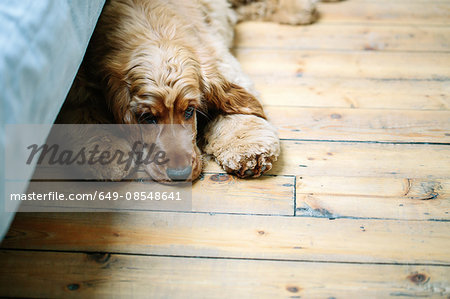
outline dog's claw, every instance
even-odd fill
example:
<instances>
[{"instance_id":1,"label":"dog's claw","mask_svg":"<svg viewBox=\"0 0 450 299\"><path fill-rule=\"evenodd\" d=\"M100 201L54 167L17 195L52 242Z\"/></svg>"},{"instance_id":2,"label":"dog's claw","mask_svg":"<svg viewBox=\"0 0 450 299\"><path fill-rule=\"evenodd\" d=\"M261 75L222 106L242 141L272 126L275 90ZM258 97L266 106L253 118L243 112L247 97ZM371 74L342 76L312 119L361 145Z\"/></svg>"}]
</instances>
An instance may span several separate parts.
<instances>
[{"instance_id":1,"label":"dog's claw","mask_svg":"<svg viewBox=\"0 0 450 299\"><path fill-rule=\"evenodd\" d=\"M249 169L245 166L239 170L238 171L234 171L228 170L230 173L230 171L234 174L241 178L259 177L260 176L271 169L271 164L263 164L268 162L268 161L260 156L255 157L256 161L257 159L256 166L253 168Z\"/></svg>"}]
</instances>

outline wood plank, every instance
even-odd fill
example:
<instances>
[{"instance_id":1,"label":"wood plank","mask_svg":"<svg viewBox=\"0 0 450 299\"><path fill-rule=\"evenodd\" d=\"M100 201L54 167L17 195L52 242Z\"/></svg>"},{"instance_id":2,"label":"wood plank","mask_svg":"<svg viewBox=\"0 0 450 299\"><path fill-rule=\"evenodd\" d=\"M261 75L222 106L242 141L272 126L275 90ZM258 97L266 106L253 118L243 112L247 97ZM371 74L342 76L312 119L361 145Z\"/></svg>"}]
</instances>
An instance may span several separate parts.
<instances>
[{"instance_id":1,"label":"wood plank","mask_svg":"<svg viewBox=\"0 0 450 299\"><path fill-rule=\"evenodd\" d=\"M284 77L279 75L273 76L260 76L254 73L251 77L255 83L256 89L260 92L263 105L314 107L335 107L377 109L450 110L450 84L446 81L410 80L376 80L340 77L334 78L310 77Z\"/></svg>"},{"instance_id":2,"label":"wood plank","mask_svg":"<svg viewBox=\"0 0 450 299\"><path fill-rule=\"evenodd\" d=\"M7 236L1 245L5 248L59 250L101 252L118 252L138 254L175 255L175 256L253 258L310 261L414 263L439 264L450 265L450 255L448 251L450 244L450 222L356 219L341 219L329 220L324 218L241 215L176 213L172 212L130 213L38 213L30 214L18 213Z\"/></svg>"},{"instance_id":3,"label":"wood plank","mask_svg":"<svg viewBox=\"0 0 450 299\"><path fill-rule=\"evenodd\" d=\"M267 107L266 111L270 120L277 128L281 138L290 139L333 140L377 141L396 142L423 142L450 143L450 111L428 111L384 110L308 108L290 107Z\"/></svg>"},{"instance_id":4,"label":"wood plank","mask_svg":"<svg viewBox=\"0 0 450 299\"><path fill-rule=\"evenodd\" d=\"M391 80L406 79L445 81L450 81L450 53L415 53L387 52L366 51L358 52L336 52L297 50L281 50L237 49L235 53L245 72L251 75L257 75L291 77L313 77L340 78L344 77L353 78L365 78Z\"/></svg>"},{"instance_id":5,"label":"wood plank","mask_svg":"<svg viewBox=\"0 0 450 299\"><path fill-rule=\"evenodd\" d=\"M23 202L20 208L21 212L34 211L66 211L71 208L77 208L73 211L94 211L134 210L139 211L158 210L197 212L231 213L254 214L281 215L294 215L294 177L276 176L265 176L257 180L246 180L222 173L218 174L203 174L193 185L189 183L182 187L161 185L154 182L85 182L63 181L53 182L35 181L30 183L28 193L46 194L52 192L63 194L67 197L71 194L77 194L97 196L95 200L81 201L37 201ZM182 200L191 201L187 204L180 201L156 201L148 200L144 201L126 200L127 193L131 193L130 198L136 193L140 194L142 191L146 194L150 192L180 192ZM100 200L100 193L105 195L117 192L116 200L106 199ZM143 176L147 179L147 173Z\"/></svg>"},{"instance_id":6,"label":"wood plank","mask_svg":"<svg viewBox=\"0 0 450 299\"><path fill-rule=\"evenodd\" d=\"M450 178L450 146L440 145L412 144L386 144L342 142L304 142L285 140L282 144L282 150L281 155L269 174L312 176L334 176L357 177L361 176L372 177L415 178ZM215 162L210 160L204 169L208 172L217 172L222 170Z\"/></svg>"},{"instance_id":7,"label":"wood plank","mask_svg":"<svg viewBox=\"0 0 450 299\"><path fill-rule=\"evenodd\" d=\"M193 184L192 201L192 210L196 212L216 212L239 213L267 214L274 215L293 215L294 207L294 178L281 176L266 176L253 180L240 179L234 176L225 174L204 174L202 178Z\"/></svg>"},{"instance_id":8,"label":"wood plank","mask_svg":"<svg viewBox=\"0 0 450 299\"><path fill-rule=\"evenodd\" d=\"M448 1L409 2L401 1L354 1L350 0L334 3L320 3L318 9L321 15L319 22L328 24L345 23L384 24L390 24L401 25L408 24L445 25L449 25L450 5Z\"/></svg>"},{"instance_id":9,"label":"wood plank","mask_svg":"<svg viewBox=\"0 0 450 299\"><path fill-rule=\"evenodd\" d=\"M386 2L405 3L418 3L427 4L431 2L434 3L439 3L443 4L448 3L447 0L398 0L379 0L378 3L381 3L381 5ZM336 5L340 1L348 1L346 0L323 0L321 1L322 5L330 4L336 3ZM352 0L350 1L357 2L361 5L363 5L368 2L372 2L372 0Z\"/></svg>"},{"instance_id":10,"label":"wood plank","mask_svg":"<svg viewBox=\"0 0 450 299\"><path fill-rule=\"evenodd\" d=\"M184 298L189 297L200 298L277 298L281 297L332 298L350 297L369 298L394 296L399 297L416 297L441 298L448 295L450 267L399 265L347 264L330 264L303 262L275 262L271 261L174 258L150 256L131 256L116 254L93 255L78 253L0 251L0 296L21 297L107 298L120 297Z\"/></svg>"},{"instance_id":11,"label":"wood plank","mask_svg":"<svg viewBox=\"0 0 450 299\"><path fill-rule=\"evenodd\" d=\"M353 51L357 50L378 51L409 51L450 52L450 27L421 26L419 31L416 26L407 25L403 26L374 26L355 24L347 24L335 25L319 23L309 26L291 26L265 22L243 22L236 27L235 43L237 48L280 49L302 50L314 49L338 51Z\"/></svg>"},{"instance_id":12,"label":"wood plank","mask_svg":"<svg viewBox=\"0 0 450 299\"><path fill-rule=\"evenodd\" d=\"M309 177L297 177L296 192L296 215L301 216L331 217L382 218L414 220L450 220L450 180L406 179L358 177Z\"/></svg>"}]
</instances>

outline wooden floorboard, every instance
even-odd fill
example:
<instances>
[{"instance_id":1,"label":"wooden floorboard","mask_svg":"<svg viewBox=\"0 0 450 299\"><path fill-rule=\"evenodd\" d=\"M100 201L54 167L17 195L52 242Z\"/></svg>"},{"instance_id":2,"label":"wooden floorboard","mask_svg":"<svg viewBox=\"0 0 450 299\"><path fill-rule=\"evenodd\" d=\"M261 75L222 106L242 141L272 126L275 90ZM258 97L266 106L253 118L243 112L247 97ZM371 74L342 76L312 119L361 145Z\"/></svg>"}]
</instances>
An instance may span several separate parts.
<instances>
[{"instance_id":1,"label":"wooden floorboard","mask_svg":"<svg viewBox=\"0 0 450 299\"><path fill-rule=\"evenodd\" d=\"M283 140L282 145L282 154L274 167L268 174L281 175L345 176L352 177L364 176L373 177L414 178L448 178L450 174L450 147L446 145L373 143L363 142L337 142L327 141L323 142L309 141ZM207 164L205 171L220 172L220 167L213 161Z\"/></svg>"},{"instance_id":2,"label":"wooden floorboard","mask_svg":"<svg viewBox=\"0 0 450 299\"><path fill-rule=\"evenodd\" d=\"M7 296L34 297L83 298L91 297L100 298L128 297L150 298L246 298L272 298L277 297L296 298L300 297L315 298L337 298L349 296L349 289L352 297L414 297L441 298L446 292L447 280L450 273L448 267L413 265L340 264L330 263L289 262L254 260L202 259L174 257L141 256L114 254L94 254L50 252L0 251L0 279L9 281L8 285L0 283L0 293ZM23 280L29 281L25 286L19 282ZM4 271L11 268L15 269L10 272Z\"/></svg>"},{"instance_id":3,"label":"wooden floorboard","mask_svg":"<svg viewBox=\"0 0 450 299\"><path fill-rule=\"evenodd\" d=\"M248 22L237 25L235 39L240 49L248 48L269 49L316 50L347 51L393 51L416 52L449 52L449 46L448 37L450 33L450 28L446 26L421 26L421 30L415 30L415 25L396 26L388 25L373 26L366 24L349 24L341 25L339 34L335 33L336 24L318 23L311 26L287 26L274 23Z\"/></svg>"},{"instance_id":4,"label":"wooden floorboard","mask_svg":"<svg viewBox=\"0 0 450 299\"><path fill-rule=\"evenodd\" d=\"M441 26L446 26L450 25L450 21L448 17L450 13L450 3L447 1L389 1L385 0L381 1L345 1L337 3L322 3L319 7L321 15L320 23L328 23L337 25L343 23L364 23L374 25L380 24L399 25L421 25L423 24Z\"/></svg>"},{"instance_id":5,"label":"wooden floorboard","mask_svg":"<svg viewBox=\"0 0 450 299\"><path fill-rule=\"evenodd\" d=\"M373 52L361 51L349 52L335 51L285 50L237 49L235 52L245 72L251 75L257 75L295 77L323 77L328 78L332 77L361 78L392 80L406 79L448 81L450 77L450 70L448 66L450 62L450 53L418 53L414 52L406 54L399 52Z\"/></svg>"},{"instance_id":6,"label":"wooden floorboard","mask_svg":"<svg viewBox=\"0 0 450 299\"><path fill-rule=\"evenodd\" d=\"M439 180L421 179L405 179L365 177L331 177L319 176L315 177L305 176L298 176L296 182L296 216L302 216L331 217L392 219L417 220L450 221L450 181L446 179Z\"/></svg>"},{"instance_id":7,"label":"wooden floorboard","mask_svg":"<svg viewBox=\"0 0 450 299\"><path fill-rule=\"evenodd\" d=\"M251 75L256 87L260 93L263 104L272 106L291 107L318 107L374 109L395 110L450 110L450 85L448 80L436 80L428 78L423 80L383 79L339 78L282 76L278 75L278 77Z\"/></svg>"},{"instance_id":8,"label":"wooden floorboard","mask_svg":"<svg viewBox=\"0 0 450 299\"><path fill-rule=\"evenodd\" d=\"M211 159L207 159L203 175L192 187L192 204L186 208L162 211L138 202L132 209L119 207L120 213L18 213L0 249L0 297L85 298L414 298L450 298L450 0L347 0L319 4L320 19L310 26L291 26L258 22L243 23L237 26L234 52L245 71L254 82L270 120L278 129L282 142L282 154L272 170L261 178L244 180L228 175ZM132 181L118 188L122 191L148 191L151 187L144 181ZM70 183L60 183L56 190L81 189L88 193L94 190Z\"/></svg>"},{"instance_id":9,"label":"wooden floorboard","mask_svg":"<svg viewBox=\"0 0 450 299\"><path fill-rule=\"evenodd\" d=\"M218 214L212 215L204 213L152 212L136 213L40 213L17 216L9 236L3 242L4 248L125 253L167 255L199 257L278 259L282 260L384 263L410 263L450 265L450 259L448 255L450 222L442 221L410 221L375 219L341 219L309 217L282 217L250 215L228 215Z\"/></svg>"},{"instance_id":10,"label":"wooden floorboard","mask_svg":"<svg viewBox=\"0 0 450 299\"><path fill-rule=\"evenodd\" d=\"M401 142L450 143L450 111L425 111L403 110L391 110L387 113L379 110L323 108L307 108L291 107L287 109L283 107L267 107L266 111L269 118L279 131L280 138L287 139L297 139L347 141L347 140L362 141Z\"/></svg>"},{"instance_id":11,"label":"wooden floorboard","mask_svg":"<svg viewBox=\"0 0 450 299\"><path fill-rule=\"evenodd\" d=\"M83 194L89 194L98 198L108 196L115 197L111 193L116 192L121 198L99 200L85 203L80 201L58 202L51 201L43 202L24 202L21 206L22 211L48 210L50 208L55 211L67 211L67 208L72 208L88 210L93 212L98 211L122 211L168 210L190 212L225 213L272 215L294 215L295 176L265 176L257 180L243 180L236 177L223 173L206 173L194 184L186 184L184 188L164 187L164 185L156 184L152 181L140 180L129 182L76 182L68 181L50 182L34 181L30 183L28 191L43 194L49 190L62 194L76 194L83 190ZM142 192L146 194L150 190L158 190L158 192L168 192L179 191L181 200L187 200L187 204L180 205L179 202L160 202L148 200L135 200L134 196ZM144 171L138 176L144 176L148 179L147 175ZM124 197L129 193L129 201Z\"/></svg>"}]
</instances>

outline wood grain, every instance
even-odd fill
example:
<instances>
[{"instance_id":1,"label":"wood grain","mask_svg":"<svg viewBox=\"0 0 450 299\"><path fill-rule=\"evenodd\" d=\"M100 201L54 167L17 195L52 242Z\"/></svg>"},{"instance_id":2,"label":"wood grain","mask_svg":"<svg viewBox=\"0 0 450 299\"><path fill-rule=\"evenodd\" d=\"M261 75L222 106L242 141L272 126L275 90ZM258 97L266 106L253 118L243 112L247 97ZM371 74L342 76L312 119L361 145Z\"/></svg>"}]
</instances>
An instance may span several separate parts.
<instances>
[{"instance_id":1,"label":"wood grain","mask_svg":"<svg viewBox=\"0 0 450 299\"><path fill-rule=\"evenodd\" d=\"M450 111L428 111L382 110L307 108L292 107L288 109L284 107L267 107L266 111L269 118L279 131L280 138L291 139L332 140L378 141L391 142L413 142L450 143Z\"/></svg>"},{"instance_id":2,"label":"wood grain","mask_svg":"<svg viewBox=\"0 0 450 299\"><path fill-rule=\"evenodd\" d=\"M247 180L238 178L231 175L205 174L202 179L194 183L192 194L192 210L198 212L216 212L239 213L267 214L274 215L293 215L294 207L294 178L282 176L265 176L261 178Z\"/></svg>"},{"instance_id":3,"label":"wood grain","mask_svg":"<svg viewBox=\"0 0 450 299\"><path fill-rule=\"evenodd\" d=\"M214 161L207 164L203 178L194 184L192 208L180 212L160 211L100 213L18 213L0 251L0 297L67 298L73 297L206 298L412 298L450 298L450 288L450 206L449 202L450 176L449 118L450 100L450 2L445 0L348 0L319 4L320 20L313 25L297 27L253 22L238 25L235 52L244 69L253 80L270 117L284 139L281 157L269 175L255 180L240 180L224 174ZM149 190L147 185L136 182L123 190Z\"/></svg>"},{"instance_id":4,"label":"wood grain","mask_svg":"<svg viewBox=\"0 0 450 299\"><path fill-rule=\"evenodd\" d=\"M115 254L95 254L44 252L0 251L0 296L18 297L101 298L125 297L180 298L192 297L197 298L276 298L283 297L332 298L353 297L368 298L393 296L398 297L416 297L439 298L448 294L450 271L448 267L403 265L345 264L330 264L303 262L281 262L252 260L200 259L148 256L134 256ZM5 269L14 269L11 273Z\"/></svg>"},{"instance_id":5,"label":"wood grain","mask_svg":"<svg viewBox=\"0 0 450 299\"><path fill-rule=\"evenodd\" d=\"M389 26L385 25L375 26L355 24L343 24L339 26L320 22L311 26L291 26L274 23L254 22L243 22L236 27L236 44L241 48L276 49L308 50L355 51L359 50L374 51L407 51L448 52L450 46L447 38L450 34L450 27L422 26L417 31L415 26L410 25L400 26Z\"/></svg>"},{"instance_id":6,"label":"wood grain","mask_svg":"<svg viewBox=\"0 0 450 299\"><path fill-rule=\"evenodd\" d=\"M430 25L449 25L450 21L448 17L450 13L450 5L448 1L375 1L343 1L336 3L324 3L320 4L318 9L321 15L319 23L339 24L346 23L369 24L385 24L402 25L406 24L413 25L419 25L423 24Z\"/></svg>"},{"instance_id":7,"label":"wood grain","mask_svg":"<svg viewBox=\"0 0 450 299\"><path fill-rule=\"evenodd\" d=\"M296 216L330 217L383 218L413 220L450 220L450 180L376 178L370 177L314 177L305 176L296 178Z\"/></svg>"},{"instance_id":8,"label":"wood grain","mask_svg":"<svg viewBox=\"0 0 450 299\"><path fill-rule=\"evenodd\" d=\"M449 178L450 172L450 147L445 145L409 144L389 144L346 142L316 142L284 140L282 144L282 150L281 155L269 174L276 175L280 174L287 175L314 176L334 176L357 177L361 176L372 177L415 178ZM210 161L205 168L207 172L218 172L222 169L214 162Z\"/></svg>"},{"instance_id":9,"label":"wood grain","mask_svg":"<svg viewBox=\"0 0 450 299\"><path fill-rule=\"evenodd\" d=\"M262 75L252 74L252 78L255 83L256 89L260 92L263 104L267 105L280 106L325 107L359 108L372 109L400 109L423 110L450 110L450 84L446 81L412 80L387 80L381 79L377 80L339 77L335 78L280 76Z\"/></svg>"},{"instance_id":10,"label":"wood grain","mask_svg":"<svg viewBox=\"0 0 450 299\"><path fill-rule=\"evenodd\" d=\"M137 254L176 255L174 256L252 258L311 261L414 263L450 265L450 255L448 254L450 222L405 221L397 220L349 219L335 219L271 216L176 213L172 212L153 212L137 213L52 213L18 214L7 237L2 244L4 248L104 252L119 252Z\"/></svg>"},{"instance_id":11,"label":"wood grain","mask_svg":"<svg viewBox=\"0 0 450 299\"><path fill-rule=\"evenodd\" d=\"M188 183L183 186L169 186L158 184L148 179L148 175L145 172L143 181L120 182L38 181L30 182L27 193L45 194L52 192L65 195L67 199L71 194L80 195L90 195L95 200L47 201L34 201L22 202L20 212L50 211L54 212L58 211L66 212L70 209L75 212L86 211L116 211L120 210L127 211L153 211L160 210L194 212L227 213L280 215L294 215L294 177L282 176L265 176L257 180L240 179L231 175L220 173L209 173L202 175L194 184ZM142 192L147 195L151 192L166 192L166 194L180 192L181 201L134 200L136 192L139 199ZM132 199L127 201L127 196Z\"/></svg>"},{"instance_id":12,"label":"wood grain","mask_svg":"<svg viewBox=\"0 0 450 299\"><path fill-rule=\"evenodd\" d=\"M411 79L443 81L448 81L450 77L450 53L414 53L388 52L341 52L297 50L287 50L283 49L275 50L245 49L237 49L235 53L244 71L251 75L280 77L307 77L344 78L367 78L388 80Z\"/></svg>"}]
</instances>

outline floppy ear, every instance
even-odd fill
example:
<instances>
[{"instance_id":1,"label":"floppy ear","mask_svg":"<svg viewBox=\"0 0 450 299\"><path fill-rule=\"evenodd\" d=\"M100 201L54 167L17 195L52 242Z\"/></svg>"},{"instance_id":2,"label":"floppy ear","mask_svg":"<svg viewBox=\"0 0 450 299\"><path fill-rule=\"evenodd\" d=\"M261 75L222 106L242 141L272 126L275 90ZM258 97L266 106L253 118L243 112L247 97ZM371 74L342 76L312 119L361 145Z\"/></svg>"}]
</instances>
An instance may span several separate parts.
<instances>
[{"instance_id":1,"label":"floppy ear","mask_svg":"<svg viewBox=\"0 0 450 299\"><path fill-rule=\"evenodd\" d=\"M131 97L129 89L125 81L115 78L114 76L110 76L107 81L106 100L110 109L114 116L116 123L131 124L136 122L134 114L130 111L130 107Z\"/></svg>"},{"instance_id":2,"label":"floppy ear","mask_svg":"<svg viewBox=\"0 0 450 299\"><path fill-rule=\"evenodd\" d=\"M242 87L236 84L229 82L220 76L220 77L213 81L206 81L204 89L205 98L209 110L216 111L223 114L241 114L254 115L266 119L262 106L257 99Z\"/></svg>"}]
</instances>

